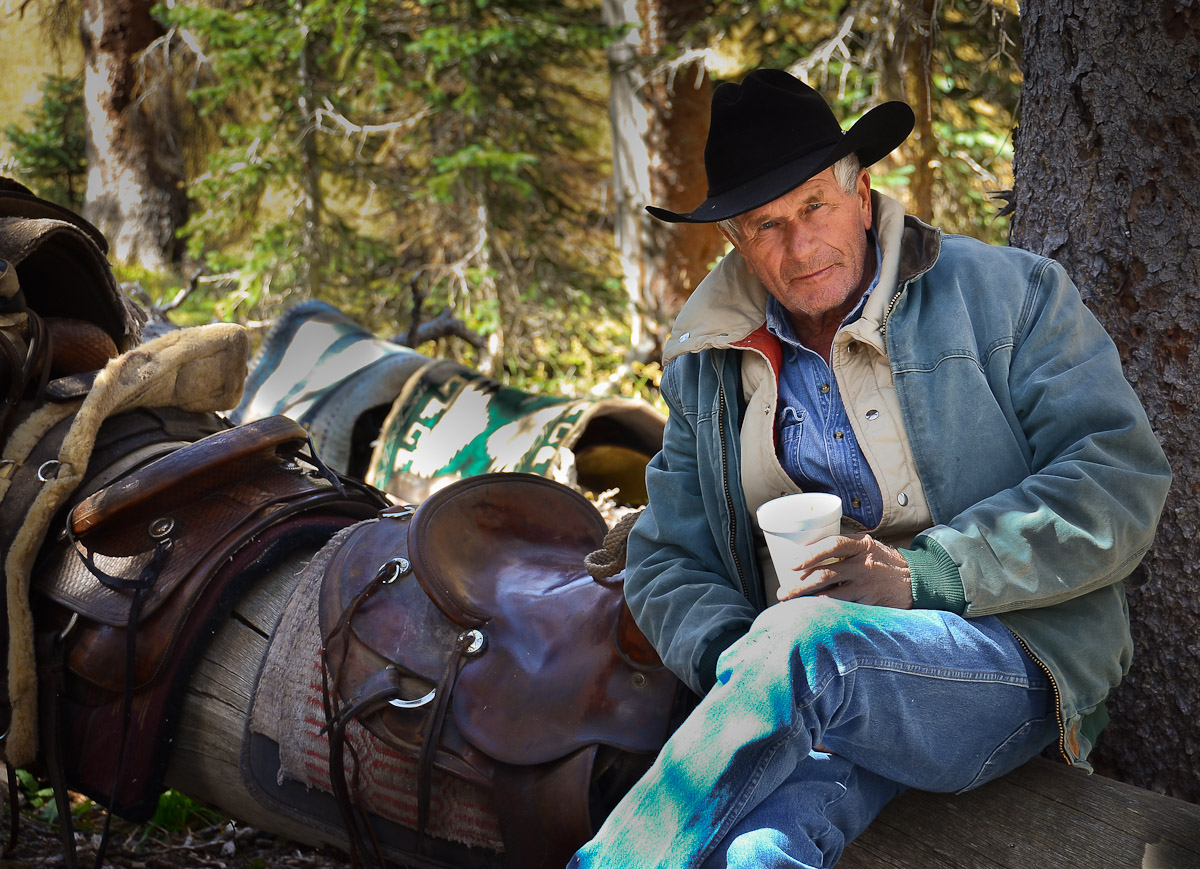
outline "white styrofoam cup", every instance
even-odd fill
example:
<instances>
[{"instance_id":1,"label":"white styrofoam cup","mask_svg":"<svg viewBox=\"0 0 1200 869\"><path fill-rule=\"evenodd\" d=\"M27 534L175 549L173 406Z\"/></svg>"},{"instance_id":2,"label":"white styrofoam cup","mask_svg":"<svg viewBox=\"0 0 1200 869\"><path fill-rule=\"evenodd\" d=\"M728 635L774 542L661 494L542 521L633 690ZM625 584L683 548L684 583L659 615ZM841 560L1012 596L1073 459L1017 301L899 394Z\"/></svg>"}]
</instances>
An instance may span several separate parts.
<instances>
[{"instance_id":1,"label":"white styrofoam cup","mask_svg":"<svg viewBox=\"0 0 1200 869\"><path fill-rule=\"evenodd\" d=\"M757 511L759 525L764 534L775 570L782 583L789 572L797 565L799 549L825 537L840 534L842 503L838 496L824 493L801 493L776 498L761 505Z\"/></svg>"}]
</instances>

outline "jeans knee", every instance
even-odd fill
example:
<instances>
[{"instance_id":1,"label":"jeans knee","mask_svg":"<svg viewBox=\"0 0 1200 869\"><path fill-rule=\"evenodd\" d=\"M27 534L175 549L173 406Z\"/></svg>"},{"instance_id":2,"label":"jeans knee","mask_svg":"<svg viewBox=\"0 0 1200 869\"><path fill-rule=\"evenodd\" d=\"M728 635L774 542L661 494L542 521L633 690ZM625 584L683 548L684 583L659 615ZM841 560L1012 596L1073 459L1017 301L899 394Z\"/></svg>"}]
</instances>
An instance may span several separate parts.
<instances>
[{"instance_id":1,"label":"jeans knee","mask_svg":"<svg viewBox=\"0 0 1200 869\"><path fill-rule=\"evenodd\" d=\"M769 608L758 616L746 636L730 647L720 661L718 669L733 672L753 670L759 679L782 687L788 685L796 677L796 665L810 671L817 661L837 655L836 648L848 638L860 634L858 626L866 617L863 606L825 597L805 597L782 602Z\"/></svg>"}]
</instances>

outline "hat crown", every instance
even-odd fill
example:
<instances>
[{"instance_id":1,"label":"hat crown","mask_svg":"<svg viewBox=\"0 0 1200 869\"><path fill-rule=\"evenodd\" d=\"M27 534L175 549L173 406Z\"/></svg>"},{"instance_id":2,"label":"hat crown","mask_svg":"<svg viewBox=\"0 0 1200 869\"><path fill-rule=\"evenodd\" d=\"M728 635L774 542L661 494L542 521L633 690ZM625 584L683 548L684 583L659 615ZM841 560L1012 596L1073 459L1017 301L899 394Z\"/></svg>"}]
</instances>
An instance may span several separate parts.
<instances>
[{"instance_id":1,"label":"hat crown","mask_svg":"<svg viewBox=\"0 0 1200 869\"><path fill-rule=\"evenodd\" d=\"M822 96L815 90L781 69L766 69L750 72L741 83L721 83L713 92L709 138L705 147L705 163L709 196L718 196L759 176L811 153L827 150L843 136L841 126Z\"/></svg>"}]
</instances>

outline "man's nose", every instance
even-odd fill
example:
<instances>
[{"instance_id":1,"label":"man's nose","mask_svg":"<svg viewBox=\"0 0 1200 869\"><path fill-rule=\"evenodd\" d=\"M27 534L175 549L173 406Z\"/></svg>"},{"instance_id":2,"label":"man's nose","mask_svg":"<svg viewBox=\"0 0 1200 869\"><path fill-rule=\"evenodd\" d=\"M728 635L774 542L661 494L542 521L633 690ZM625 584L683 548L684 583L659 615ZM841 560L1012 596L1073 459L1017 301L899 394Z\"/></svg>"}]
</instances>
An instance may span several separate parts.
<instances>
[{"instance_id":1,"label":"man's nose","mask_svg":"<svg viewBox=\"0 0 1200 869\"><path fill-rule=\"evenodd\" d=\"M789 254L798 259L804 259L814 251L815 245L815 238L811 231L800 221L789 221L786 238Z\"/></svg>"}]
</instances>

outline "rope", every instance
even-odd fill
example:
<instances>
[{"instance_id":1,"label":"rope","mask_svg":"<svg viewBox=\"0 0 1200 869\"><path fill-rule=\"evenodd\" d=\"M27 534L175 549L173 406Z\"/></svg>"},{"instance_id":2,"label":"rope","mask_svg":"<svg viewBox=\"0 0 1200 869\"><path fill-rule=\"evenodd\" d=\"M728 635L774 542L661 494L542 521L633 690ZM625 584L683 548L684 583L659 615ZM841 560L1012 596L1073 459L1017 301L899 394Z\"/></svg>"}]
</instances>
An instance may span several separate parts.
<instances>
[{"instance_id":1,"label":"rope","mask_svg":"<svg viewBox=\"0 0 1200 869\"><path fill-rule=\"evenodd\" d=\"M606 535L602 543L602 548L593 552L584 558L584 563L591 576L597 580L610 578L624 570L626 562L627 538L630 531L642 511L638 510L623 517Z\"/></svg>"}]
</instances>

